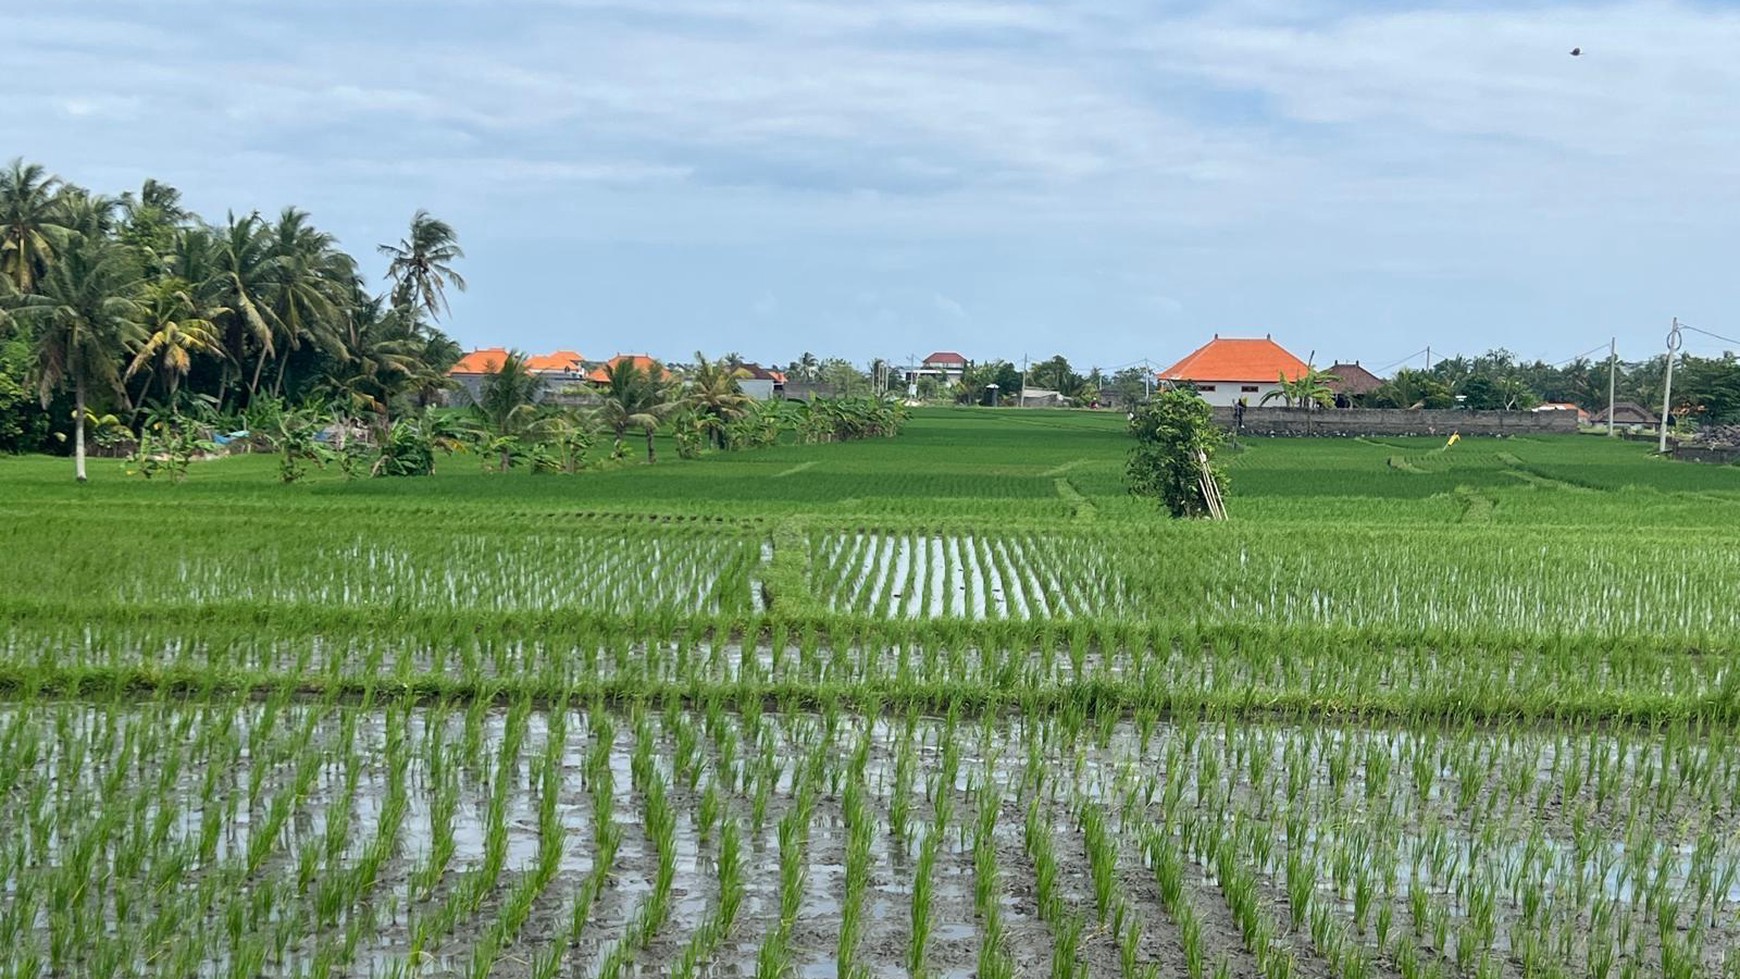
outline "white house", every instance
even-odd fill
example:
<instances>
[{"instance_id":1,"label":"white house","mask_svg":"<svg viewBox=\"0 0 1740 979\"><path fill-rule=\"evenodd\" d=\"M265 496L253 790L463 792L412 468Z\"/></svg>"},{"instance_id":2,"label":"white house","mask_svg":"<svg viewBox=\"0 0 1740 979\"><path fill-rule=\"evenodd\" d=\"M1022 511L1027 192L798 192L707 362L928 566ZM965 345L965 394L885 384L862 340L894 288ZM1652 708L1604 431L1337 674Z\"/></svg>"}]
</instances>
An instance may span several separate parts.
<instances>
[{"instance_id":1,"label":"white house","mask_svg":"<svg viewBox=\"0 0 1740 979\"><path fill-rule=\"evenodd\" d=\"M1158 375L1161 383L1190 383L1210 405L1231 406L1243 400L1251 407L1258 406L1266 395L1280 391L1280 379L1295 380L1309 371L1307 365L1266 336L1262 338L1221 338L1217 333L1213 339Z\"/></svg>"},{"instance_id":2,"label":"white house","mask_svg":"<svg viewBox=\"0 0 1740 979\"><path fill-rule=\"evenodd\" d=\"M786 378L783 372L770 370L757 364L750 363L740 366L736 373L739 388L746 395L757 400L770 400L783 396Z\"/></svg>"}]
</instances>

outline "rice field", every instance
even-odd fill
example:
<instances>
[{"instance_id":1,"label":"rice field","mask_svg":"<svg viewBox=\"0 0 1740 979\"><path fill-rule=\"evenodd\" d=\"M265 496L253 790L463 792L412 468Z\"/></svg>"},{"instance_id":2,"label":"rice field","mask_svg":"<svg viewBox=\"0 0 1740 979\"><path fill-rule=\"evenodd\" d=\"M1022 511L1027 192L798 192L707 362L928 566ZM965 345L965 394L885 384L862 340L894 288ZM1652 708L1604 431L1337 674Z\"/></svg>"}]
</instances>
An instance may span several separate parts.
<instances>
[{"instance_id":1,"label":"rice field","mask_svg":"<svg viewBox=\"0 0 1740 979\"><path fill-rule=\"evenodd\" d=\"M483 473L454 462L434 479L277 483L268 458L203 463L180 486L129 480L98 462L86 487L66 485L57 460L0 459L0 975L196 976L1329 977L1740 976L1740 557L1740 472L1654 461L1643 446L1592 439L1255 441L1229 456L1231 522L1176 525L1121 491L1122 417L1089 413L920 411L900 439L727 454L573 477Z\"/></svg>"}]
</instances>

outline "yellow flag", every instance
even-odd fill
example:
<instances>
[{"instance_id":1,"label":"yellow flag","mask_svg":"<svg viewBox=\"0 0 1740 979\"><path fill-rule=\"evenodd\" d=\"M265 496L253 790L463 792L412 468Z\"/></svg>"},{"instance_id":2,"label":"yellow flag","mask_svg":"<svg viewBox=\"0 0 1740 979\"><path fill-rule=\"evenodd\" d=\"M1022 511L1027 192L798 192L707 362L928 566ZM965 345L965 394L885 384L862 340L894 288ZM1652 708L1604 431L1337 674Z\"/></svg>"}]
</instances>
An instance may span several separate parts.
<instances>
[{"instance_id":1,"label":"yellow flag","mask_svg":"<svg viewBox=\"0 0 1740 979\"><path fill-rule=\"evenodd\" d=\"M1452 446L1457 443L1460 439L1459 433L1453 433L1447 442L1445 448Z\"/></svg>"}]
</instances>

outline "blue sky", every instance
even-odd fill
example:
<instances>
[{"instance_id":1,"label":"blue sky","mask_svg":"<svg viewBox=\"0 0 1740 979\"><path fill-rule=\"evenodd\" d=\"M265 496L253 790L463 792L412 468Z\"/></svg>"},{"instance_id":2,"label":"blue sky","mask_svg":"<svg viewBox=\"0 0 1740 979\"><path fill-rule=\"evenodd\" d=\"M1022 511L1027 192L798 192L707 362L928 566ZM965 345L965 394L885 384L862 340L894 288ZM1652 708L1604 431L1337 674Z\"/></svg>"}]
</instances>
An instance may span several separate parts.
<instances>
[{"instance_id":1,"label":"blue sky","mask_svg":"<svg viewBox=\"0 0 1740 979\"><path fill-rule=\"evenodd\" d=\"M1670 316L1740 337L1740 10L1727 5L1660 2L1467 4L970 0L301 0L297 3L74 0L2 12L0 156L25 155L80 183L116 193L150 175L178 186L202 214L301 205L366 263L423 206L460 229L471 291L453 298L450 331L464 344L685 357L696 349L782 363L806 350L863 361L954 349L976 358L1068 355L1079 367L1171 362L1214 334L1272 335L1300 355L1387 365L1419 350L1474 353L1496 346L1558 362L1618 335L1622 356L1657 353ZM1723 345L1698 337L1687 349L1712 354Z\"/></svg>"}]
</instances>

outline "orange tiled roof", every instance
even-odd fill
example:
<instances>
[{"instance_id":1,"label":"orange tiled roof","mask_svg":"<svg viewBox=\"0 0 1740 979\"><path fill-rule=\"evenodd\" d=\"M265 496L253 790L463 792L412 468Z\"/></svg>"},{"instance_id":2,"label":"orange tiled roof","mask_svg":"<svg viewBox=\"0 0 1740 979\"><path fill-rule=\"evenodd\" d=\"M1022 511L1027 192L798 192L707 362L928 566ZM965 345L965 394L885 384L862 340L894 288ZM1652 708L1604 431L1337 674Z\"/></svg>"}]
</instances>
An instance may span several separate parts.
<instances>
[{"instance_id":1,"label":"orange tiled roof","mask_svg":"<svg viewBox=\"0 0 1740 979\"><path fill-rule=\"evenodd\" d=\"M647 371L657 368L660 379L669 379L670 373L656 360L647 355L634 354L630 355L618 354L602 365L590 372L587 376L588 380L598 383L608 383L606 369L625 361L631 362L641 369Z\"/></svg>"},{"instance_id":2,"label":"orange tiled roof","mask_svg":"<svg viewBox=\"0 0 1740 979\"><path fill-rule=\"evenodd\" d=\"M474 350L461 357L450 370L449 374L483 374L497 371L508 356L508 350L497 347Z\"/></svg>"},{"instance_id":3,"label":"orange tiled roof","mask_svg":"<svg viewBox=\"0 0 1740 979\"><path fill-rule=\"evenodd\" d=\"M958 352L950 351L937 351L926 357L922 363L925 367L956 366L965 367L967 361L965 357Z\"/></svg>"},{"instance_id":4,"label":"orange tiled roof","mask_svg":"<svg viewBox=\"0 0 1740 979\"><path fill-rule=\"evenodd\" d=\"M1160 374L1162 380L1210 382L1273 382L1283 376L1290 380L1296 379L1308 370L1308 366L1269 338L1222 338L1219 335Z\"/></svg>"},{"instance_id":5,"label":"orange tiled roof","mask_svg":"<svg viewBox=\"0 0 1740 979\"><path fill-rule=\"evenodd\" d=\"M527 369L536 372L579 371L583 359L579 353L571 350L559 350L551 354L531 356L527 358Z\"/></svg>"}]
</instances>

